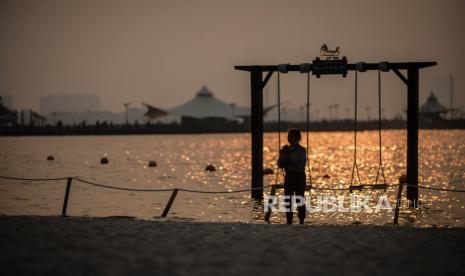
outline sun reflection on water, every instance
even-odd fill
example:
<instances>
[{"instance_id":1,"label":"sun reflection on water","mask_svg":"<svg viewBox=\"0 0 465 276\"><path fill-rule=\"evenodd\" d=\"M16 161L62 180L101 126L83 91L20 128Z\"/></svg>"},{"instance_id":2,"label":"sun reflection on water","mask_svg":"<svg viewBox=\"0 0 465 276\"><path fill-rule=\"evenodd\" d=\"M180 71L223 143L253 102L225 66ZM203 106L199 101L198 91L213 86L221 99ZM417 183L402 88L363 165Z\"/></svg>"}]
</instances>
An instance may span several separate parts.
<instances>
[{"instance_id":1,"label":"sun reflection on water","mask_svg":"<svg viewBox=\"0 0 465 276\"><path fill-rule=\"evenodd\" d=\"M93 137L39 137L1 138L0 170L4 175L28 177L48 177L77 176L87 180L110 185L144 189L178 187L210 191L249 189L251 174L250 136L246 134L214 134L208 135L101 136ZM465 131L448 131L426 130L420 132L419 172L420 182L427 186L457 189L465 189ZM115 191L74 183L70 200L69 214L80 216L104 216L117 215L134 216L147 219L160 215L170 193L148 193ZM318 187L347 188L351 178L353 159L353 132L318 132L310 134L310 164L313 185ZM250 199L248 193L214 195L180 192L170 213L170 217L196 220L257 222L263 220L262 204ZM31 183L0 180L0 191L1 199L0 214L59 215L65 184L61 182L47 182ZM413 211L402 209L400 224L426 226L464 226L465 194L425 190L420 190L421 209ZM398 177L406 170L406 132L398 130L383 131L383 166L387 183L398 183ZM364 184L373 184L379 167L379 152L377 131L362 131L358 135L357 158L361 179ZM376 213L332 213L318 212L309 214L308 221L312 223L358 223L383 224L392 222L392 213L383 211ZM279 146L277 133L266 133L264 139L264 166L276 170L276 159ZM397 188L387 189L387 195L394 204ZM273 214L272 221L279 223L285 222L283 214ZM265 185L274 183L276 174L265 175ZM362 192L376 198L383 194L382 190ZM349 192L326 191L321 194L342 195L349 196ZM101 166L99 162L104 155L110 160L109 164ZM216 168L215 172L205 171L205 167L212 163ZM156 160L158 167L147 166L150 160ZM55 161L46 161L45 157L51 154L55 156ZM306 145L304 134L302 145ZM282 133L282 143L286 135ZM282 182L282 174L277 181Z\"/></svg>"}]
</instances>

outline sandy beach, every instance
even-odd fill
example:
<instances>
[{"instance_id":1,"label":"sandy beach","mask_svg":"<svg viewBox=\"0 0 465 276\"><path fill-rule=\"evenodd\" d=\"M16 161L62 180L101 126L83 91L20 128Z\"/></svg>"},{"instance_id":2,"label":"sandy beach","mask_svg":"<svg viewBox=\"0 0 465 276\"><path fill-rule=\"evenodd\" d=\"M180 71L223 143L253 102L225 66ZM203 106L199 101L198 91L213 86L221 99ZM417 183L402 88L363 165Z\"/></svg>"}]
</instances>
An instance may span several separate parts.
<instances>
[{"instance_id":1,"label":"sandy beach","mask_svg":"<svg viewBox=\"0 0 465 276\"><path fill-rule=\"evenodd\" d=\"M388 226L351 225L343 226L321 225L283 225L228 223L211 223L184 221L160 220L151 221L120 217L95 218L71 217L1 216L0 221L1 262L3 275L219 275L286 275L333 274L356 275L400 275L443 274L462 275L465 271L465 228L415 228Z\"/></svg>"}]
</instances>

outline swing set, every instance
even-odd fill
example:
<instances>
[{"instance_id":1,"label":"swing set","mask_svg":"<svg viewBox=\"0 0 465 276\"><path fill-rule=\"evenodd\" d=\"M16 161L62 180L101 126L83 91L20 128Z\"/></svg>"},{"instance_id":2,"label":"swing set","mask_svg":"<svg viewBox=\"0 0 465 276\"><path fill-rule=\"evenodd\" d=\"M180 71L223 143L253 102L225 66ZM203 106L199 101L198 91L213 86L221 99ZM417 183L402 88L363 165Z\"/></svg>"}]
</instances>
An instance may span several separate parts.
<instances>
[{"instance_id":1,"label":"swing set","mask_svg":"<svg viewBox=\"0 0 465 276\"><path fill-rule=\"evenodd\" d=\"M252 170L251 197L255 199L263 199L263 90L273 74L277 71L278 103L278 142L281 146L281 116L280 112L281 100L281 92L280 75L292 71L306 74L307 80L307 109L306 124L307 146L307 166L309 181L306 189L313 189L311 170L308 155L310 151L309 142L310 98L310 73L318 78L324 75L338 75L347 76L348 71L355 71L355 87L354 96L355 100L354 117L354 143L352 172L348 190L377 189L386 189L387 185L385 177L382 159L381 91L381 72L393 71L407 86L407 199L417 206L418 202L418 141L419 99L419 69L437 65L437 62L407 62L393 63L387 62L371 63L359 62L350 65L344 56L342 59L334 59L322 60L317 58L311 63L303 63L299 65L284 64L270 65L235 66L235 69L250 72L251 86L251 125L252 147ZM362 184L358 168L357 160L358 86L358 73L370 70L378 70L378 126L379 162L375 182L370 184ZM407 70L406 77L400 70ZM275 178L277 183L279 169ZM273 185L273 188L279 187L283 185ZM263 80L263 73L267 74ZM357 179L359 184L355 185ZM378 183L381 178L382 182Z\"/></svg>"}]
</instances>

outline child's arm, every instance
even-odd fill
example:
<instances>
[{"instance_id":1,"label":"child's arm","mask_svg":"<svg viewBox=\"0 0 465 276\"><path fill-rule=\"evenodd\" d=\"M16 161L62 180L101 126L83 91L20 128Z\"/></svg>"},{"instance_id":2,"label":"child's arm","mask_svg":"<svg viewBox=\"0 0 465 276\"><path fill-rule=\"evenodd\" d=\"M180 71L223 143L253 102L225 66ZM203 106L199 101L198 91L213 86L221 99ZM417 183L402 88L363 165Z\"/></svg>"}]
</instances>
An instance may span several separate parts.
<instances>
[{"instance_id":1,"label":"child's arm","mask_svg":"<svg viewBox=\"0 0 465 276\"><path fill-rule=\"evenodd\" d=\"M279 152L279 157L277 163L279 168L286 168L288 164L289 160L289 149L287 145L285 145Z\"/></svg>"},{"instance_id":2,"label":"child's arm","mask_svg":"<svg viewBox=\"0 0 465 276\"><path fill-rule=\"evenodd\" d=\"M304 166L306 165L308 160L307 159L307 152L305 148L304 149L302 155L300 157L301 161L304 165Z\"/></svg>"}]
</instances>

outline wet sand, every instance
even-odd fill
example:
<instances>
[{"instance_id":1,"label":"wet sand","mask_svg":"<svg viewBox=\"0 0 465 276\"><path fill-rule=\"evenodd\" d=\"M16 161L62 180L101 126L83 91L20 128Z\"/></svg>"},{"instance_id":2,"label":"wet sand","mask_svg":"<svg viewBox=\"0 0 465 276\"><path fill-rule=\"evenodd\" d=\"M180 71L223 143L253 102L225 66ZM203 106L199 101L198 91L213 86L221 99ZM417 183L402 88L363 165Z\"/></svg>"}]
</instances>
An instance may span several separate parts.
<instances>
[{"instance_id":1,"label":"wet sand","mask_svg":"<svg viewBox=\"0 0 465 276\"><path fill-rule=\"evenodd\" d=\"M343 226L321 225L282 225L227 223L213 223L161 220L149 221L126 218L101 218L17 216L0 216L0 234L2 275L199 275L309 275L313 274L336 275L421 275L442 274L465 275L465 228L417 228L386 226L351 225Z\"/></svg>"}]
</instances>

